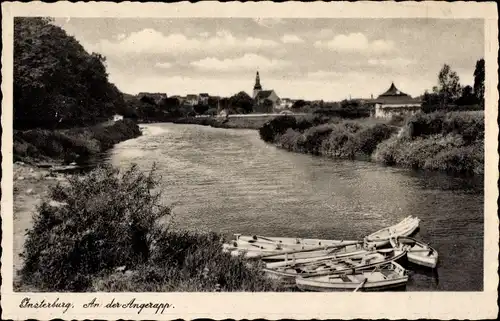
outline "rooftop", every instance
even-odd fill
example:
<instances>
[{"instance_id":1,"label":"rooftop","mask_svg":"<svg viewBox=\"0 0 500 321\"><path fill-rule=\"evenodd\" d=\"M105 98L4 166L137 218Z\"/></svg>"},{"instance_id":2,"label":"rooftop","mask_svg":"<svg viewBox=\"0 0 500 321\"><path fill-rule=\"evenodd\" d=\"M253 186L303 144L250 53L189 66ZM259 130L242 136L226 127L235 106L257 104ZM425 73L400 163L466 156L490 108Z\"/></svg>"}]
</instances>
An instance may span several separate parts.
<instances>
[{"instance_id":1,"label":"rooftop","mask_svg":"<svg viewBox=\"0 0 500 321\"><path fill-rule=\"evenodd\" d=\"M262 90L264 91L259 91L255 98L258 99L265 99L269 97L274 91L275 90Z\"/></svg>"},{"instance_id":2,"label":"rooftop","mask_svg":"<svg viewBox=\"0 0 500 321\"><path fill-rule=\"evenodd\" d=\"M389 97L407 97L411 98L412 97L405 93L400 91L394 84L395 83L391 83L391 85L389 89L378 97L378 98Z\"/></svg>"}]
</instances>

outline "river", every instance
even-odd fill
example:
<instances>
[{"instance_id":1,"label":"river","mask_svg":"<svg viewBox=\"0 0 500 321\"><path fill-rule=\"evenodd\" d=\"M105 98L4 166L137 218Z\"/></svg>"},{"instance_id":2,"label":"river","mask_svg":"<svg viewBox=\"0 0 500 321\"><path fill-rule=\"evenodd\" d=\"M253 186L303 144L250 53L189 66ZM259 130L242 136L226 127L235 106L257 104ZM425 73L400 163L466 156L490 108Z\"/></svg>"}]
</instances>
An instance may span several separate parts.
<instances>
[{"instance_id":1,"label":"river","mask_svg":"<svg viewBox=\"0 0 500 321\"><path fill-rule=\"evenodd\" d=\"M334 160L284 151L261 141L257 131L222 129L193 125L171 124L144 124L143 136L117 144L107 155L106 161L120 168L128 168L131 163L137 163L141 169L148 170L155 162L161 181L165 204L173 205L174 220L179 227L233 233L319 238L358 239L379 229L394 224L410 214L422 218L420 229L416 237L430 244L439 252L440 260L437 270L429 271L424 268L411 267L407 291L481 291L483 287L483 183L469 179L437 173L416 172L405 169L386 167L368 162Z\"/></svg>"}]
</instances>

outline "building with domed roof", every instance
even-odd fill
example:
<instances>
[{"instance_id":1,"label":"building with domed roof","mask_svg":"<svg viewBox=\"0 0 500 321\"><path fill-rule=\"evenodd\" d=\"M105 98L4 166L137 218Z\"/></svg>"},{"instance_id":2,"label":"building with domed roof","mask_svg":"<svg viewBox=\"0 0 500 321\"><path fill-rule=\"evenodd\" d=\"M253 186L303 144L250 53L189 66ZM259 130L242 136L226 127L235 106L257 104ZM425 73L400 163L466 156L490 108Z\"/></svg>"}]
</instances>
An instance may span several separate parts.
<instances>
[{"instance_id":1,"label":"building with domed roof","mask_svg":"<svg viewBox=\"0 0 500 321\"><path fill-rule=\"evenodd\" d=\"M390 87L387 91L380 95L373 101L375 104L375 118L390 118L396 115L414 114L421 110L421 99L413 98L409 95L401 91L392 83Z\"/></svg>"}]
</instances>

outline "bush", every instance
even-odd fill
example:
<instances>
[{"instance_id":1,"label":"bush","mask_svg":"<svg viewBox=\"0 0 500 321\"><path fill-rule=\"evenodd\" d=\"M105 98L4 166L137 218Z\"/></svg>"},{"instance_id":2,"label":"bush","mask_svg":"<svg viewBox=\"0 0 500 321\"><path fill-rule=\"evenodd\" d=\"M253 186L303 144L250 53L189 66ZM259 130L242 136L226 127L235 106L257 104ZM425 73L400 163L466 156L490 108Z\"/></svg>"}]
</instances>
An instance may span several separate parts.
<instances>
[{"instance_id":1,"label":"bush","mask_svg":"<svg viewBox=\"0 0 500 321\"><path fill-rule=\"evenodd\" d=\"M286 149L290 151L295 151L298 149L297 144L299 140L299 136L303 135L299 132L298 132L291 128L289 128L285 133L277 137L276 142L279 146Z\"/></svg>"},{"instance_id":2,"label":"bush","mask_svg":"<svg viewBox=\"0 0 500 321\"><path fill-rule=\"evenodd\" d=\"M35 160L40 159L47 159L64 160L67 162L71 162L81 158L86 158L92 155L105 151L118 142L136 137L141 135L140 129L136 123L130 120L126 119L117 122L111 126L106 127L99 125L92 127L77 128L73 129L56 131L40 129L14 132L14 158L19 159L30 158Z\"/></svg>"},{"instance_id":3,"label":"bush","mask_svg":"<svg viewBox=\"0 0 500 321\"><path fill-rule=\"evenodd\" d=\"M297 122L295 118L291 116L281 116L273 119L264 124L259 130L259 134L262 139L267 142L273 142L277 135L281 135L289 128L295 128Z\"/></svg>"},{"instance_id":4,"label":"bush","mask_svg":"<svg viewBox=\"0 0 500 321\"><path fill-rule=\"evenodd\" d=\"M217 289L224 291L277 291L276 285L268 280L258 266L251 265L240 257L234 257L222 251L222 238L219 234L194 231L171 231L163 218L170 216L170 209L160 204L161 193L156 190L158 180L154 174L154 169L148 174L142 173L134 166L123 174L109 167L100 168L81 177L70 178L67 185L57 185L50 190L50 200L44 200L34 218L33 227L28 233L23 254L25 261L20 273L23 286L41 291L123 291L132 292L155 291L213 291Z\"/></svg>"},{"instance_id":5,"label":"bush","mask_svg":"<svg viewBox=\"0 0 500 321\"><path fill-rule=\"evenodd\" d=\"M440 112L439 113L425 114L418 114L408 119L405 129L406 136L410 138L422 137L439 134L458 134L463 136L465 140L471 142L475 140L484 140L484 112L452 112L448 113Z\"/></svg>"},{"instance_id":6,"label":"bush","mask_svg":"<svg viewBox=\"0 0 500 321\"><path fill-rule=\"evenodd\" d=\"M378 144L387 139L394 133L395 129L388 126L384 124L378 124L358 131L353 135L348 140L345 147L346 153L348 157L363 156L370 156L376 148Z\"/></svg>"},{"instance_id":7,"label":"bush","mask_svg":"<svg viewBox=\"0 0 500 321\"><path fill-rule=\"evenodd\" d=\"M412 140L405 138L392 137L392 138L379 144L371 159L389 165L395 165L418 169L439 170L458 173L481 174L484 172L484 142L479 142L469 146L462 136L455 134L422 137Z\"/></svg>"},{"instance_id":8,"label":"bush","mask_svg":"<svg viewBox=\"0 0 500 321\"><path fill-rule=\"evenodd\" d=\"M69 178L69 185L64 187L59 185L51 190L51 200L59 202L57 207L44 200L35 216L32 230L28 232L23 255L25 262L21 272L23 282L41 289L51 291L86 291L91 284L92 279L99 274L108 272L119 266L134 266L149 260L151 243L159 229L156 227L157 219L170 214L170 209L159 205L160 192L151 192L157 181L152 170L147 176L134 167L122 174L108 167L97 169L86 176Z\"/></svg>"},{"instance_id":9,"label":"bush","mask_svg":"<svg viewBox=\"0 0 500 321\"><path fill-rule=\"evenodd\" d=\"M401 129L371 120L361 121L330 119L328 123L324 124L325 118L317 117L297 120L295 124L282 122L274 127L269 124L263 131L268 138L279 146L291 151L303 153L309 153L337 158L362 159L368 158L380 163L418 169L440 170L461 173L471 173L480 174L484 172L484 112L456 112L442 113L418 114L410 117ZM402 118L393 121L401 122ZM291 126L284 130L285 125Z\"/></svg>"}]
</instances>

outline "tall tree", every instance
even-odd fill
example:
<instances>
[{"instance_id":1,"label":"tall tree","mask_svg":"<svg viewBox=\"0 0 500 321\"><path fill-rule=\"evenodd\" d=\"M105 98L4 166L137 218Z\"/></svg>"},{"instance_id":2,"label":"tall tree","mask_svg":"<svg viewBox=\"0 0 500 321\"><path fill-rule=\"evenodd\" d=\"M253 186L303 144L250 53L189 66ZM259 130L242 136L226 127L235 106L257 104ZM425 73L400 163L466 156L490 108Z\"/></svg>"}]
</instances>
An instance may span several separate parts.
<instances>
[{"instance_id":1,"label":"tall tree","mask_svg":"<svg viewBox=\"0 0 500 321\"><path fill-rule=\"evenodd\" d=\"M432 89L439 94L441 98L441 107L446 107L450 103L456 100L461 97L461 90L462 90L459 77L457 73L451 69L449 65L445 64L440 71L438 75L438 86Z\"/></svg>"},{"instance_id":2,"label":"tall tree","mask_svg":"<svg viewBox=\"0 0 500 321\"><path fill-rule=\"evenodd\" d=\"M109 118L113 114L123 108L124 102L123 95L113 84L109 83L105 65L105 58L97 53L89 54L74 37L68 36L64 30L52 24L52 20L47 18L31 17L15 17L14 25L14 128L76 126L95 123Z\"/></svg>"},{"instance_id":3,"label":"tall tree","mask_svg":"<svg viewBox=\"0 0 500 321\"><path fill-rule=\"evenodd\" d=\"M485 63L484 59L479 59L476 63L474 74L474 93L477 99L480 103L484 105L484 96L485 88L484 84L485 78Z\"/></svg>"}]
</instances>

